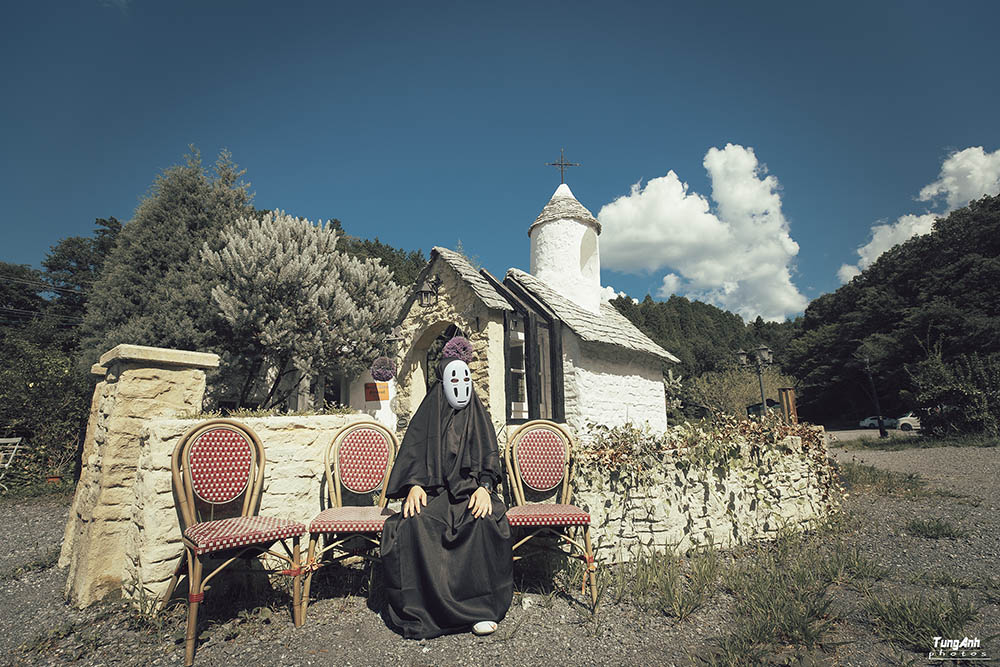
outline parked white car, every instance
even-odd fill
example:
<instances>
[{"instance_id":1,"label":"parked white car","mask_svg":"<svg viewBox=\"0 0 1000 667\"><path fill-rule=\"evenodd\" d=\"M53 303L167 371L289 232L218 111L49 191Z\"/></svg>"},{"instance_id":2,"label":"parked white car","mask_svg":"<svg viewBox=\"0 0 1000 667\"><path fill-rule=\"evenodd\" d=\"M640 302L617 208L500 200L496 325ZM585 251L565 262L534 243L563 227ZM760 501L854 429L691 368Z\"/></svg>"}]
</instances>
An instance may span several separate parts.
<instances>
[{"instance_id":1,"label":"parked white car","mask_svg":"<svg viewBox=\"0 0 1000 667\"><path fill-rule=\"evenodd\" d=\"M896 420L899 429L903 431L910 431L921 428L920 420L913 412L909 412Z\"/></svg>"},{"instance_id":2,"label":"parked white car","mask_svg":"<svg viewBox=\"0 0 1000 667\"><path fill-rule=\"evenodd\" d=\"M869 416L859 422L859 428L878 428L878 416ZM896 424L897 420L891 418L883 417L882 419L884 428L896 428Z\"/></svg>"}]
</instances>

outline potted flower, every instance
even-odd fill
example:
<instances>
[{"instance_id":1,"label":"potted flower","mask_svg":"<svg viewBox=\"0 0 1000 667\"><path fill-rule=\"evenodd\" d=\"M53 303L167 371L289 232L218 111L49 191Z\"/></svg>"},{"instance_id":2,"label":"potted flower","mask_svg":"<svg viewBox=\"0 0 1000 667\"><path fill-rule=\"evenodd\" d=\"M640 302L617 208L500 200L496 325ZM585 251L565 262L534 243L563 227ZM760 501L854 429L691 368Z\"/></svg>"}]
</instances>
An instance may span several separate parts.
<instances>
[{"instance_id":1,"label":"potted flower","mask_svg":"<svg viewBox=\"0 0 1000 667\"><path fill-rule=\"evenodd\" d=\"M394 378L396 374L396 367L394 361L386 356L381 356L374 361L370 370L371 376L375 382L365 383L365 393L366 401L375 401L388 400L389 394L388 381Z\"/></svg>"}]
</instances>

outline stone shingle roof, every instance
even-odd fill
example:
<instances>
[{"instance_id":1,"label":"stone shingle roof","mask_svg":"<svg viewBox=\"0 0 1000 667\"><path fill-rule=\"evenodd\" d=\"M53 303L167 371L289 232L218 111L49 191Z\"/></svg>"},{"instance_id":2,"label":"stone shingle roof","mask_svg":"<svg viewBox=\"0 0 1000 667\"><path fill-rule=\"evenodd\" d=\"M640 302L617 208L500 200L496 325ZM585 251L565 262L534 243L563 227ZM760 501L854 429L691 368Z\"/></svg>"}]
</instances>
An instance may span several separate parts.
<instances>
[{"instance_id":1,"label":"stone shingle roof","mask_svg":"<svg viewBox=\"0 0 1000 667\"><path fill-rule=\"evenodd\" d=\"M551 199L545 206L528 231L529 236L535 227L546 222L563 219L575 220L593 227L597 233L601 234L601 225L591 212L578 201L566 184L561 184L554 193Z\"/></svg>"},{"instance_id":2,"label":"stone shingle roof","mask_svg":"<svg viewBox=\"0 0 1000 667\"><path fill-rule=\"evenodd\" d=\"M542 280L522 270L512 268L506 273L507 278L514 280L550 308L558 318L585 341L613 344L634 351L652 355L659 358L679 363L679 359L655 343L644 334L607 302L601 302L599 314L595 314L580 307L559 294Z\"/></svg>"},{"instance_id":3,"label":"stone shingle roof","mask_svg":"<svg viewBox=\"0 0 1000 667\"><path fill-rule=\"evenodd\" d=\"M461 279L467 283L488 308L502 310L513 310L511 304L492 287L461 254L444 247L435 246L432 250L432 261L435 253L439 256L453 269L458 273Z\"/></svg>"}]
</instances>

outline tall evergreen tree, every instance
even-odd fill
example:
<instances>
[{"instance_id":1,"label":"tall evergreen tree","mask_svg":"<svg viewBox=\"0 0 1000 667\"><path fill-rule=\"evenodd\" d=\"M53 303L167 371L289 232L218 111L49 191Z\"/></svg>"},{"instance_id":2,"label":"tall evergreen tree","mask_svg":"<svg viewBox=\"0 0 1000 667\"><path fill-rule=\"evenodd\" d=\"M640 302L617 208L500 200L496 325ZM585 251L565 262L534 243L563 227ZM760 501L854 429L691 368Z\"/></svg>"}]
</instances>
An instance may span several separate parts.
<instances>
[{"instance_id":1,"label":"tall evergreen tree","mask_svg":"<svg viewBox=\"0 0 1000 667\"><path fill-rule=\"evenodd\" d=\"M221 152L211 173L204 169L199 152L193 146L184 164L168 168L158 177L130 220L122 229L100 277L94 285L84 321L82 347L85 364L93 363L100 354L121 342L187 349L210 349L218 344L215 321L217 310L211 300L211 284L202 267L199 252L205 242L216 245L219 230L241 217L252 213L251 195L229 153Z\"/></svg>"}]
</instances>

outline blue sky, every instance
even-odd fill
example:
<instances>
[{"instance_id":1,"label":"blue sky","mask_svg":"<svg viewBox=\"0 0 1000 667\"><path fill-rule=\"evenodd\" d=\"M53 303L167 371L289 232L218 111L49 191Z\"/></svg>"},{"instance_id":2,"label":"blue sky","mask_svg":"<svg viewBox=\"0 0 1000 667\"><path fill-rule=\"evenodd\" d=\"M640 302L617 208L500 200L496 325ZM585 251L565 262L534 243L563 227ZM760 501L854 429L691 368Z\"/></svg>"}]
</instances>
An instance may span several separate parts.
<instances>
[{"instance_id":1,"label":"blue sky","mask_svg":"<svg viewBox=\"0 0 1000 667\"><path fill-rule=\"evenodd\" d=\"M96 217L127 219L160 170L182 161L190 143L199 147L208 164L223 147L245 168L259 208L278 208L310 220L340 218L348 232L412 250L462 244L496 275L512 265L528 269L528 227L559 183L559 172L547 166L564 146L567 158L584 164L566 177L577 198L602 219L602 283L637 297L683 292L749 315L792 316L810 299L834 289L881 250L876 238L900 240L972 194L993 188L994 167L1000 175L1000 86L996 86L996 3L741 3L440 2L410 3L188 2L159 0L39 2L6 6L0 46L5 67L0 191L6 210L1 260L38 266L50 246L67 236L90 234Z\"/></svg>"}]
</instances>

